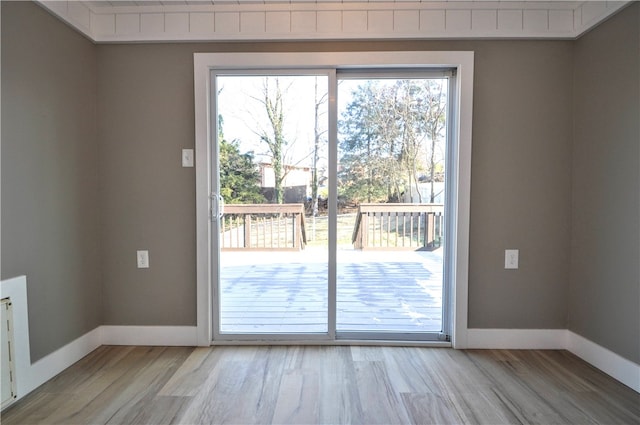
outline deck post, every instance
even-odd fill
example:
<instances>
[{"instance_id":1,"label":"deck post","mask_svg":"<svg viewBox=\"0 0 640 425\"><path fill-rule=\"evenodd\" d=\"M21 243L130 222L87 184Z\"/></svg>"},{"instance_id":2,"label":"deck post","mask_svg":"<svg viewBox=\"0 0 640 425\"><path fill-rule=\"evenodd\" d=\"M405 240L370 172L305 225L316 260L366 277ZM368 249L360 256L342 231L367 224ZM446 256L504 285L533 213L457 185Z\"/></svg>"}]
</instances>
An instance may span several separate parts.
<instances>
[{"instance_id":1,"label":"deck post","mask_svg":"<svg viewBox=\"0 0 640 425\"><path fill-rule=\"evenodd\" d=\"M246 248L250 248L251 246L251 232L252 222L251 215L247 214L245 215L244 216L244 247Z\"/></svg>"},{"instance_id":2,"label":"deck post","mask_svg":"<svg viewBox=\"0 0 640 425\"><path fill-rule=\"evenodd\" d=\"M432 213L428 213L427 215L428 219L428 236L427 247L432 248L434 243L434 231L435 223L434 216L436 216Z\"/></svg>"},{"instance_id":3,"label":"deck post","mask_svg":"<svg viewBox=\"0 0 640 425\"><path fill-rule=\"evenodd\" d=\"M424 225L423 248L427 248L428 246L428 241L429 221L429 213L424 213Z\"/></svg>"},{"instance_id":4,"label":"deck post","mask_svg":"<svg viewBox=\"0 0 640 425\"><path fill-rule=\"evenodd\" d=\"M293 233L292 231L293 239L293 249L297 248L299 249L301 240L299 240L298 235L301 232L297 231L297 230L301 229L300 216L300 214L294 212L293 217L294 219L292 220L293 226Z\"/></svg>"},{"instance_id":5,"label":"deck post","mask_svg":"<svg viewBox=\"0 0 640 425\"><path fill-rule=\"evenodd\" d=\"M360 249L365 249L368 245L369 220L368 213L360 213L362 214L360 230Z\"/></svg>"}]
</instances>

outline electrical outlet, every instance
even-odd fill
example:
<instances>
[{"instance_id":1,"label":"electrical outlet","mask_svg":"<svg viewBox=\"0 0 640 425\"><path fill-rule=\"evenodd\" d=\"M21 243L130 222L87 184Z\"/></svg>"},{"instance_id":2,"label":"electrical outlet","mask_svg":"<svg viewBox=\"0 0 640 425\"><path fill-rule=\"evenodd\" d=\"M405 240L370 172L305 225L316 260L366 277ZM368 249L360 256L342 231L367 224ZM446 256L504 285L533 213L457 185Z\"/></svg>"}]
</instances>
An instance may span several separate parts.
<instances>
[{"instance_id":1,"label":"electrical outlet","mask_svg":"<svg viewBox=\"0 0 640 425\"><path fill-rule=\"evenodd\" d=\"M147 250L138 250L137 253L137 267L140 268L149 268L149 255Z\"/></svg>"},{"instance_id":2,"label":"electrical outlet","mask_svg":"<svg viewBox=\"0 0 640 425\"><path fill-rule=\"evenodd\" d=\"M505 251L505 269L518 269L519 265L518 266L519 258L519 250L517 249L508 249L506 250Z\"/></svg>"}]
</instances>

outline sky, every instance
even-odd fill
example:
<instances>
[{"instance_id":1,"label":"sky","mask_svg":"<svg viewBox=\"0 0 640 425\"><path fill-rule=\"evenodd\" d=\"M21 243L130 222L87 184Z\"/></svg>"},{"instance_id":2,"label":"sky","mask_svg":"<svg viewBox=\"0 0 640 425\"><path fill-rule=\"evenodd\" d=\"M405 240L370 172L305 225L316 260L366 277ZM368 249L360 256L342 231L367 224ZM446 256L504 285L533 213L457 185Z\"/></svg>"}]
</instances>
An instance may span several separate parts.
<instances>
[{"instance_id":1,"label":"sky","mask_svg":"<svg viewBox=\"0 0 640 425\"><path fill-rule=\"evenodd\" d=\"M267 146L256 133L265 130L272 134L271 126L264 106L261 102L264 98L264 75L243 75L239 74L217 76L218 102L218 114L222 115L224 136L229 141L238 140L241 152L254 152L256 162L270 162L270 154ZM315 83L318 82L318 98L327 93L328 79L327 75L303 75L285 76L281 75L277 77L283 94L285 139L288 143L285 161L286 165L312 166L312 154L314 139L314 129ZM338 116L351 100L350 94L360 85L364 84L367 79L339 79L338 96ZM323 144L318 167L326 170L327 154L328 102L321 104L320 125L323 132ZM394 84L397 80L393 78L379 80L377 84ZM275 75L270 81L270 88L275 88Z\"/></svg>"},{"instance_id":2,"label":"sky","mask_svg":"<svg viewBox=\"0 0 640 425\"><path fill-rule=\"evenodd\" d=\"M218 112L223 118L223 129L226 140L239 140L241 152L253 151L259 161L267 161L268 148L255 132L260 133L262 129L271 133L271 128L265 108L256 98L263 98L263 76L218 76ZM311 154L315 135L314 131L315 81L317 77L320 96L327 91L327 76L279 76L280 86L283 93L284 125L285 139L288 143L288 154L285 161L289 164L311 166ZM327 102L322 105L321 125L325 132L327 127ZM276 86L272 79L271 87Z\"/></svg>"}]
</instances>

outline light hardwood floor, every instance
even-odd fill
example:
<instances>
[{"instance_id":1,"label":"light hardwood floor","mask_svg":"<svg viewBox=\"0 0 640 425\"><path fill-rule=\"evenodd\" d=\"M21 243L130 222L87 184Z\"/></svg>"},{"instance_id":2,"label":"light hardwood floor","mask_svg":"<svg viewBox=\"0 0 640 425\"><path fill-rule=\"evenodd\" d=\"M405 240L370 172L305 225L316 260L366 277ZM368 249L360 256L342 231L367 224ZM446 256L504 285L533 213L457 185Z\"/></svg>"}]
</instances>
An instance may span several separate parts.
<instances>
[{"instance_id":1,"label":"light hardwood floor","mask_svg":"<svg viewBox=\"0 0 640 425\"><path fill-rule=\"evenodd\" d=\"M597 370L566 351L458 350L439 348L332 346L280 346L196 348L180 347L125 347L103 346L2 413L1 424L152 424L277 423L386 424L507 423L640 424L640 395Z\"/></svg>"}]
</instances>

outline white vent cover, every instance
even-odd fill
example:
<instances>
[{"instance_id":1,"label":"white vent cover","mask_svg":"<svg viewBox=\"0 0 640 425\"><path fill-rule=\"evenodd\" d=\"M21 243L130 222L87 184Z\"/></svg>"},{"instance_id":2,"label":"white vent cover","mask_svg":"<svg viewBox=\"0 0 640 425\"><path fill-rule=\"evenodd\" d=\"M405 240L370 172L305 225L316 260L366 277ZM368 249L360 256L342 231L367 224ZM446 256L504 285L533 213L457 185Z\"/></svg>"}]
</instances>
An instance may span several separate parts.
<instances>
[{"instance_id":1,"label":"white vent cover","mask_svg":"<svg viewBox=\"0 0 640 425\"><path fill-rule=\"evenodd\" d=\"M16 388L15 358L14 349L12 304L10 298L5 298L1 300L0 317L0 349L1 371L1 379L0 383L1 393L1 408L3 409L14 401L17 397Z\"/></svg>"}]
</instances>

